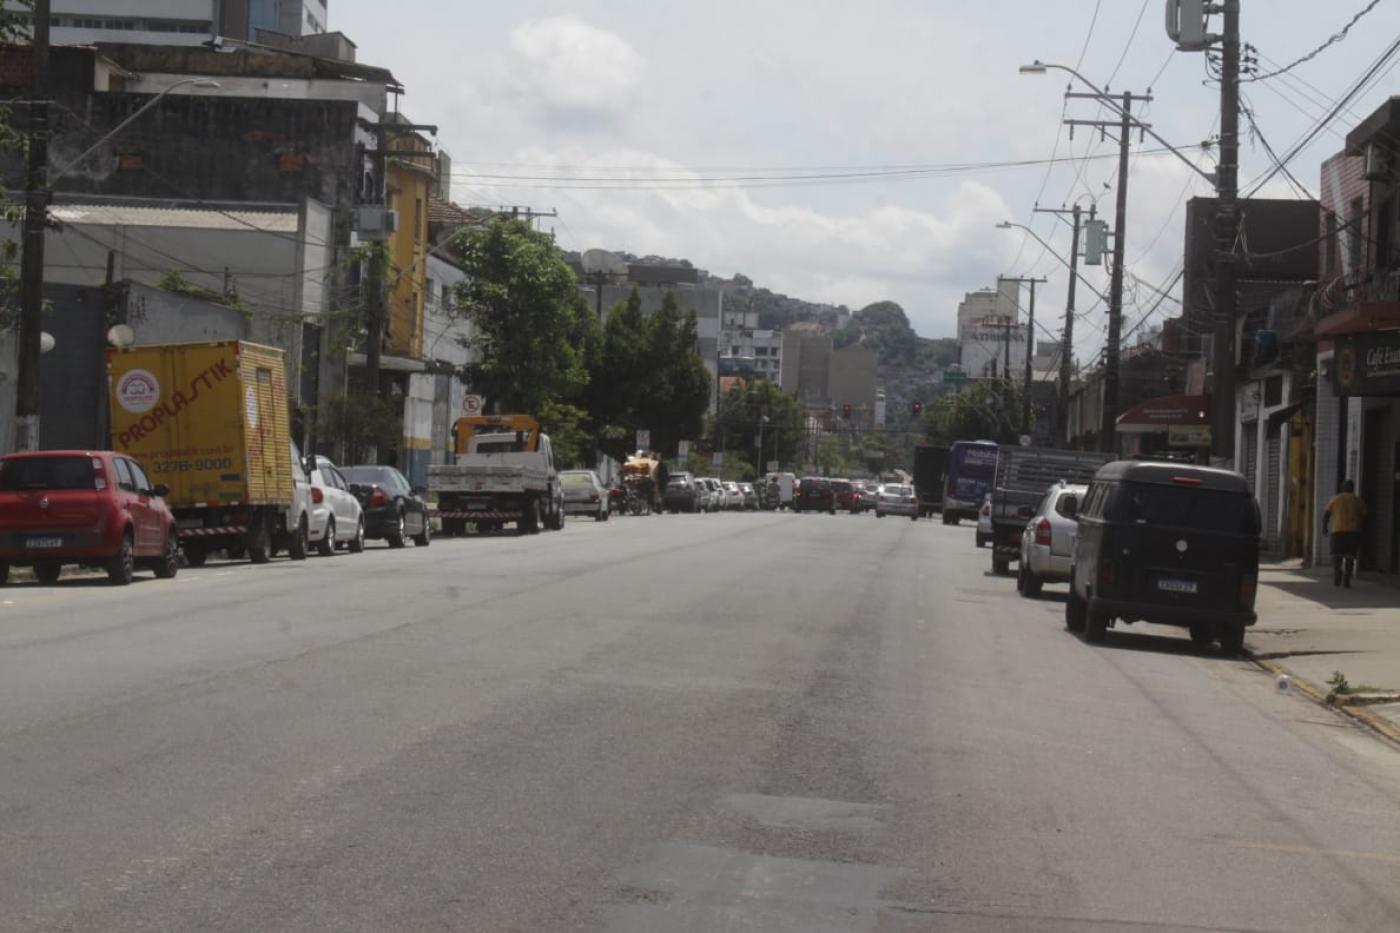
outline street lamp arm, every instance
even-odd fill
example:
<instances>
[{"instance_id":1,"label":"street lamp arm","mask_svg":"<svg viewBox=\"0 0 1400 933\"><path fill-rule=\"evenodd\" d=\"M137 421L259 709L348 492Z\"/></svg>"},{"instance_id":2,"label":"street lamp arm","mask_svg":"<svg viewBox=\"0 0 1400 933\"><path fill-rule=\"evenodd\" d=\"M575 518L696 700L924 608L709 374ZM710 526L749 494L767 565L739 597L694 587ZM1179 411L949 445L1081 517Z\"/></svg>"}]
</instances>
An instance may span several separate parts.
<instances>
[{"instance_id":1,"label":"street lamp arm","mask_svg":"<svg viewBox=\"0 0 1400 933\"><path fill-rule=\"evenodd\" d=\"M1066 72L1088 87L1101 102L1109 107L1120 117L1126 116L1131 125L1150 136L1162 145L1198 175L1214 187L1219 184L1214 173L1204 171L1169 142L1132 114L1126 111L1114 97L1090 81L1074 68L1057 64L1041 62L1037 60L1031 64L1021 66L1019 70L1021 74L1043 74L1048 70L1053 69Z\"/></svg>"},{"instance_id":2,"label":"street lamp arm","mask_svg":"<svg viewBox=\"0 0 1400 933\"><path fill-rule=\"evenodd\" d=\"M1074 271L1076 279L1092 292L1102 301L1107 303L1108 299L1088 280L1080 273L1029 226L1011 221L1006 221L996 225L1000 228L1005 229L1018 228L1023 230L1035 239L1066 268Z\"/></svg>"},{"instance_id":3,"label":"street lamp arm","mask_svg":"<svg viewBox=\"0 0 1400 933\"><path fill-rule=\"evenodd\" d=\"M207 88L220 88L218 82L201 78L192 78L176 82L158 93L137 110L76 157L48 177L51 184L61 178L153 107L162 99L178 87L192 85Z\"/></svg>"}]
</instances>

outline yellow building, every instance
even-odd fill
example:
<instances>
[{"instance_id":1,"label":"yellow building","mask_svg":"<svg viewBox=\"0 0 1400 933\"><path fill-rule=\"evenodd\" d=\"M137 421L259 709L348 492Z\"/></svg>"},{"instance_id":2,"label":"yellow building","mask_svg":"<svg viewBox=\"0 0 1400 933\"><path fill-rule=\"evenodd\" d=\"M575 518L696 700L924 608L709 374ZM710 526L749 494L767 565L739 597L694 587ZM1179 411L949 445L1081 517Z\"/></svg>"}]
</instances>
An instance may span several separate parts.
<instances>
[{"instance_id":1,"label":"yellow building","mask_svg":"<svg viewBox=\"0 0 1400 933\"><path fill-rule=\"evenodd\" d=\"M423 357L424 309L428 243L428 202L435 178L432 148L427 140L415 133L386 133L389 154L385 164L386 205L397 213L397 228L385 241L389 260L386 323L384 345L386 354L414 359Z\"/></svg>"}]
</instances>

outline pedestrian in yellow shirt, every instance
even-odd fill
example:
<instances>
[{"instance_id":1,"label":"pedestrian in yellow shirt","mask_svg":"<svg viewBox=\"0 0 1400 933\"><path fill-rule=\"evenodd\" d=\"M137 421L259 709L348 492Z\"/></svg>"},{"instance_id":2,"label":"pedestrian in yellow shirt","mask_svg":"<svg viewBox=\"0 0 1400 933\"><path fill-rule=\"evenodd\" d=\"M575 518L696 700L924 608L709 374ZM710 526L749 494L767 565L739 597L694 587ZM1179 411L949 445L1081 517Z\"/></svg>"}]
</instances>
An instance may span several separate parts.
<instances>
[{"instance_id":1,"label":"pedestrian in yellow shirt","mask_svg":"<svg viewBox=\"0 0 1400 933\"><path fill-rule=\"evenodd\" d=\"M1354 493L1355 483L1349 479L1343 484L1343 491L1332 498L1324 508L1323 533L1327 535L1331 526L1334 585L1350 588L1360 541L1360 534L1364 525L1367 513L1363 500Z\"/></svg>"}]
</instances>

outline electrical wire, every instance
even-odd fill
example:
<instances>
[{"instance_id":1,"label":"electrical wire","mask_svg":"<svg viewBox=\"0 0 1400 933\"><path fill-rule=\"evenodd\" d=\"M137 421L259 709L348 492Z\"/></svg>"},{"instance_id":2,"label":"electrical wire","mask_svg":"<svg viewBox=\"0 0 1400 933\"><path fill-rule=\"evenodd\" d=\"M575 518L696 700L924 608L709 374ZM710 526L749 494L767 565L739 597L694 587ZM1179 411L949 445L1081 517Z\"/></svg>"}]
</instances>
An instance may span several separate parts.
<instances>
[{"instance_id":1,"label":"electrical wire","mask_svg":"<svg viewBox=\"0 0 1400 933\"><path fill-rule=\"evenodd\" d=\"M1243 81L1255 82L1264 81L1288 73L1298 66L1313 59L1330 47L1344 40L1352 28L1360 20L1379 5L1380 0L1372 0L1368 4L1355 14L1347 24L1340 30L1332 35L1319 46L1290 63L1271 72L1243 79Z\"/></svg>"}]
</instances>

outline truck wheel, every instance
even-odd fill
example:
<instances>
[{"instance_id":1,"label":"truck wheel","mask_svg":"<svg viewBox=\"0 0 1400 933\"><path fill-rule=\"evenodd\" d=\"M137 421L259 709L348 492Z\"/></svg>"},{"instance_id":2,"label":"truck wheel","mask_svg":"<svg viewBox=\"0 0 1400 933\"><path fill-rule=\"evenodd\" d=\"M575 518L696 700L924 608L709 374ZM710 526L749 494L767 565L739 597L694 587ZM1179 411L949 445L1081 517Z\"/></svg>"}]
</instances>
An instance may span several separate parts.
<instances>
[{"instance_id":1,"label":"truck wheel","mask_svg":"<svg viewBox=\"0 0 1400 933\"><path fill-rule=\"evenodd\" d=\"M1241 655L1244 649L1244 625L1233 624L1222 627L1219 633L1219 640L1222 654L1227 657L1233 658Z\"/></svg>"},{"instance_id":2,"label":"truck wheel","mask_svg":"<svg viewBox=\"0 0 1400 933\"><path fill-rule=\"evenodd\" d=\"M1084 634L1085 641L1092 644L1097 644L1104 641L1111 619L1110 615L1105 611L1090 608L1087 613Z\"/></svg>"},{"instance_id":3,"label":"truck wheel","mask_svg":"<svg viewBox=\"0 0 1400 933\"><path fill-rule=\"evenodd\" d=\"M540 530L539 504L537 500L531 499L526 503L522 519L518 522L520 533L525 534L538 534Z\"/></svg>"},{"instance_id":4,"label":"truck wheel","mask_svg":"<svg viewBox=\"0 0 1400 933\"><path fill-rule=\"evenodd\" d=\"M335 546L335 521L333 516L328 519L326 530L324 536L317 546L318 553L323 557L329 557L334 554Z\"/></svg>"},{"instance_id":5,"label":"truck wheel","mask_svg":"<svg viewBox=\"0 0 1400 933\"><path fill-rule=\"evenodd\" d=\"M912 522L913 521L917 521L920 515L916 512L910 516Z\"/></svg>"},{"instance_id":6,"label":"truck wheel","mask_svg":"<svg viewBox=\"0 0 1400 933\"><path fill-rule=\"evenodd\" d=\"M247 550L250 561L254 564L265 564L271 559L271 536L266 519L258 518L254 527L249 530L247 544Z\"/></svg>"},{"instance_id":7,"label":"truck wheel","mask_svg":"<svg viewBox=\"0 0 1400 933\"><path fill-rule=\"evenodd\" d=\"M291 536L288 547L289 555L292 560L306 560L309 548L309 533L307 516L302 515L298 522L298 526Z\"/></svg>"},{"instance_id":8,"label":"truck wheel","mask_svg":"<svg viewBox=\"0 0 1400 933\"><path fill-rule=\"evenodd\" d=\"M182 549L186 564L191 567L201 567L205 565L207 558L207 550L203 544L190 541L182 544Z\"/></svg>"},{"instance_id":9,"label":"truck wheel","mask_svg":"<svg viewBox=\"0 0 1400 933\"><path fill-rule=\"evenodd\" d=\"M56 582L60 578L62 567L61 563L54 561L44 561L35 563L32 569L35 577L40 583L49 584Z\"/></svg>"},{"instance_id":10,"label":"truck wheel","mask_svg":"<svg viewBox=\"0 0 1400 933\"><path fill-rule=\"evenodd\" d=\"M879 518L883 518L885 514L881 511L877 510L876 513L876 517Z\"/></svg>"},{"instance_id":11,"label":"truck wheel","mask_svg":"<svg viewBox=\"0 0 1400 933\"><path fill-rule=\"evenodd\" d=\"M1007 574L1009 570L1009 561L1003 558L998 558L994 556L992 560L992 568L993 574L998 576Z\"/></svg>"},{"instance_id":12,"label":"truck wheel","mask_svg":"<svg viewBox=\"0 0 1400 933\"><path fill-rule=\"evenodd\" d=\"M1077 596L1071 579L1069 592L1065 606L1065 614L1066 628L1073 633L1079 633L1083 632L1086 622L1085 602Z\"/></svg>"},{"instance_id":13,"label":"truck wheel","mask_svg":"<svg viewBox=\"0 0 1400 933\"><path fill-rule=\"evenodd\" d=\"M942 515L942 524L947 525L956 525L958 521L956 515L945 512Z\"/></svg>"},{"instance_id":14,"label":"truck wheel","mask_svg":"<svg viewBox=\"0 0 1400 933\"><path fill-rule=\"evenodd\" d=\"M465 520L455 519L453 520L448 520L443 523L443 531L446 536L451 537L459 537L464 535L466 530L466 524Z\"/></svg>"}]
</instances>

